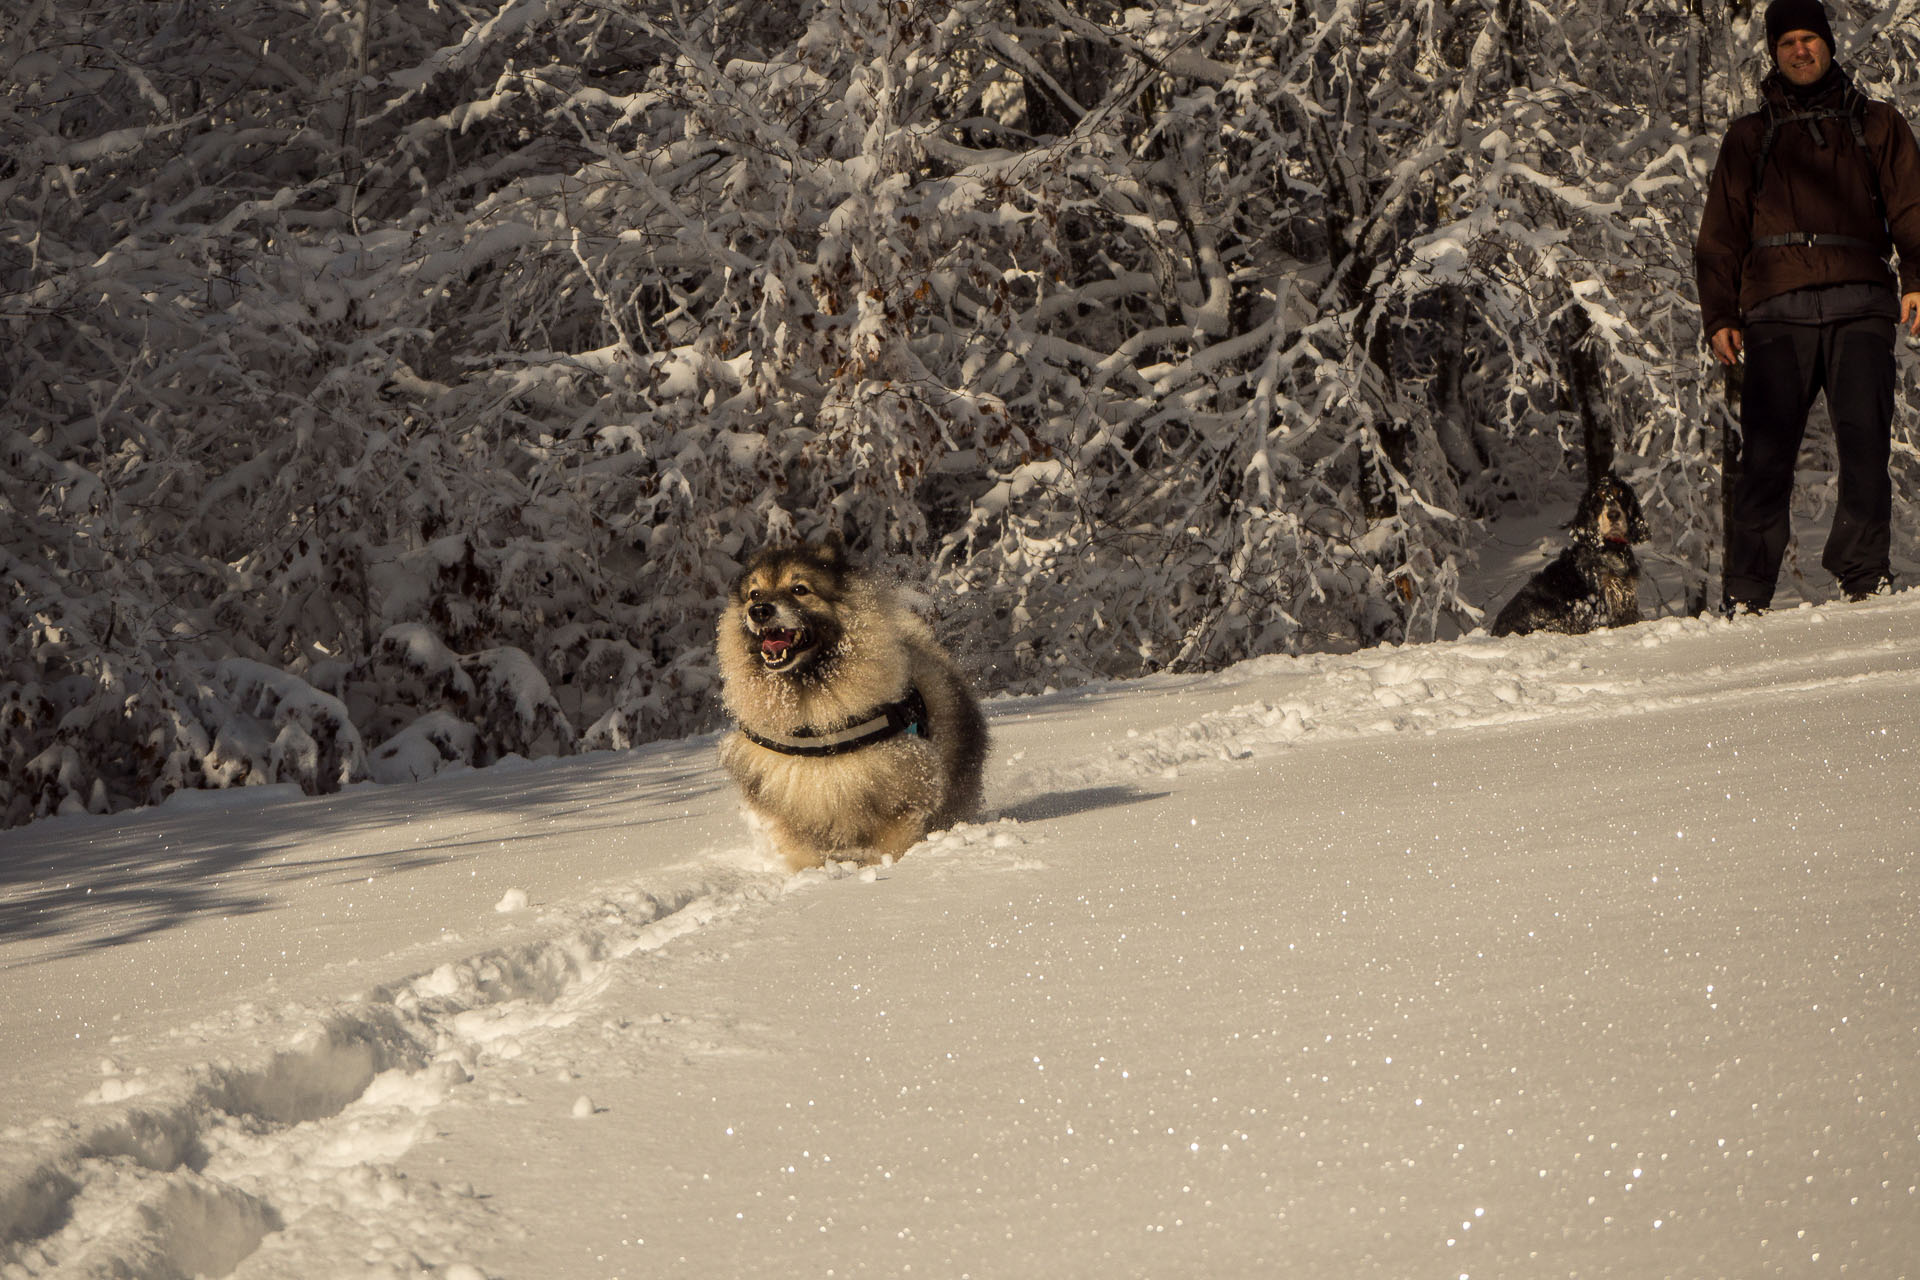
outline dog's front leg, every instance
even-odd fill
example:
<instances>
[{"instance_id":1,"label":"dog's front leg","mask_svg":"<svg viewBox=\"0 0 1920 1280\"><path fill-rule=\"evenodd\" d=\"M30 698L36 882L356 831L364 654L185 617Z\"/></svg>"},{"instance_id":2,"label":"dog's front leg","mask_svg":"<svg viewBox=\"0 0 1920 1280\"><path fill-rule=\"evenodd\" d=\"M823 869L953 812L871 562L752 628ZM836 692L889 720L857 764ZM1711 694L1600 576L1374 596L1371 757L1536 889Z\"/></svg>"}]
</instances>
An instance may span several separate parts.
<instances>
[{"instance_id":1,"label":"dog's front leg","mask_svg":"<svg viewBox=\"0 0 1920 1280\"><path fill-rule=\"evenodd\" d=\"M832 851L779 818L764 812L761 816L768 840L791 872L795 872L823 866Z\"/></svg>"},{"instance_id":2,"label":"dog's front leg","mask_svg":"<svg viewBox=\"0 0 1920 1280\"><path fill-rule=\"evenodd\" d=\"M886 857L898 858L926 836L929 813L918 810L910 810L878 825L870 845L871 857L861 861L877 861Z\"/></svg>"}]
</instances>

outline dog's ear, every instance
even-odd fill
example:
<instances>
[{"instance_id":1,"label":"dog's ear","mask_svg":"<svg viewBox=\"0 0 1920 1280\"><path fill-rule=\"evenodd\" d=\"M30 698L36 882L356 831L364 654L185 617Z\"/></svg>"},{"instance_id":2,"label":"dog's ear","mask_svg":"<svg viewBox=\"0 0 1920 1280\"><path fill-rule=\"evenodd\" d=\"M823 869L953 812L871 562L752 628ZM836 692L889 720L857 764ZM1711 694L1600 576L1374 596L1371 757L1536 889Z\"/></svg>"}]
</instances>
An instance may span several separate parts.
<instances>
[{"instance_id":1,"label":"dog's ear","mask_svg":"<svg viewBox=\"0 0 1920 1280\"><path fill-rule=\"evenodd\" d=\"M1605 480L1588 485L1581 495L1574 512L1565 527L1575 534L1592 532L1597 529L1599 512L1604 500Z\"/></svg>"},{"instance_id":2,"label":"dog's ear","mask_svg":"<svg viewBox=\"0 0 1920 1280\"><path fill-rule=\"evenodd\" d=\"M766 562L770 553L768 548L761 548L740 561L739 566L729 585L729 598L737 598L742 595L747 579Z\"/></svg>"},{"instance_id":3,"label":"dog's ear","mask_svg":"<svg viewBox=\"0 0 1920 1280\"><path fill-rule=\"evenodd\" d=\"M848 555L842 532L837 527L831 529L817 542L808 548L809 556L824 569L835 574L843 572L848 566Z\"/></svg>"},{"instance_id":4,"label":"dog's ear","mask_svg":"<svg viewBox=\"0 0 1920 1280\"><path fill-rule=\"evenodd\" d=\"M1637 499L1629 489L1627 493L1628 499L1627 506L1629 526L1629 540L1634 543L1644 543L1651 537L1650 526Z\"/></svg>"}]
</instances>

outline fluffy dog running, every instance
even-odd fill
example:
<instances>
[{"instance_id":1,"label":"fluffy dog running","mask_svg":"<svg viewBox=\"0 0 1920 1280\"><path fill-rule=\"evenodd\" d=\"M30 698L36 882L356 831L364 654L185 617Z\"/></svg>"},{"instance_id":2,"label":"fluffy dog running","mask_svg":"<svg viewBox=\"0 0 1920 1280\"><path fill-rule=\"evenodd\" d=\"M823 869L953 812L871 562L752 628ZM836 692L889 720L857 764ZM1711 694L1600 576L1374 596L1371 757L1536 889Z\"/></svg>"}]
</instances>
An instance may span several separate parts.
<instances>
[{"instance_id":1,"label":"fluffy dog running","mask_svg":"<svg viewBox=\"0 0 1920 1280\"><path fill-rule=\"evenodd\" d=\"M1638 597L1639 566L1631 544L1645 541L1650 533L1635 493L1611 470L1587 487L1571 526L1571 543L1558 557L1528 581L1499 614L1490 633L1496 637L1545 630L1579 635L1598 628L1628 625L1641 621Z\"/></svg>"},{"instance_id":2,"label":"fluffy dog running","mask_svg":"<svg viewBox=\"0 0 1920 1280\"><path fill-rule=\"evenodd\" d=\"M725 708L737 726L720 743L720 760L789 867L798 870L832 861L872 862L902 853L929 833L970 817L979 803L988 736L984 716L956 665L923 619L874 576L850 564L839 539L760 551L743 567L719 621L717 651Z\"/></svg>"}]
</instances>

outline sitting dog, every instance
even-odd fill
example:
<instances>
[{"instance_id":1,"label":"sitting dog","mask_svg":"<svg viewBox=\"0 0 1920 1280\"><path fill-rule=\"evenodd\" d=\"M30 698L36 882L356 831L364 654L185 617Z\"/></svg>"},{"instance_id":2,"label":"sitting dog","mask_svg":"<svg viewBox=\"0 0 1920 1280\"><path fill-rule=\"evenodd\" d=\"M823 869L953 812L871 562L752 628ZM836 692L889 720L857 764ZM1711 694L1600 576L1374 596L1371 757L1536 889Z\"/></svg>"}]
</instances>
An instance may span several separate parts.
<instances>
[{"instance_id":1,"label":"sitting dog","mask_svg":"<svg viewBox=\"0 0 1920 1280\"><path fill-rule=\"evenodd\" d=\"M1558 557L1528 581L1499 614L1490 633L1497 637L1543 630L1579 635L1598 628L1628 625L1641 620L1638 597L1639 567L1631 545L1645 541L1650 533L1635 493L1611 470L1587 487L1571 526L1571 543Z\"/></svg>"},{"instance_id":2,"label":"sitting dog","mask_svg":"<svg viewBox=\"0 0 1920 1280\"><path fill-rule=\"evenodd\" d=\"M868 862L899 855L929 833L970 817L979 803L988 735L983 715L956 665L922 618L874 576L850 564L837 536L821 543L763 550L749 560L733 586L718 627L717 654L725 707L737 726L720 743L720 760L791 870L834 861Z\"/></svg>"}]
</instances>

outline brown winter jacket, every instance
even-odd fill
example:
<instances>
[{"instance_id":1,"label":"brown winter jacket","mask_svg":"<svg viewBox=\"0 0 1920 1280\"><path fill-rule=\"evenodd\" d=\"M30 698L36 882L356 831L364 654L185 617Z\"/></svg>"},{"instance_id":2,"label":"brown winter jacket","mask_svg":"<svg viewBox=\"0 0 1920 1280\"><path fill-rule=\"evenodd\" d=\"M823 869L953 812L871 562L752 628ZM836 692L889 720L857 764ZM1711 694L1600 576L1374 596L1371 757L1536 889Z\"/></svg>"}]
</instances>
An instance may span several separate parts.
<instances>
[{"instance_id":1,"label":"brown winter jacket","mask_svg":"<svg viewBox=\"0 0 1920 1280\"><path fill-rule=\"evenodd\" d=\"M1898 248L1900 293L1920 291L1920 152L1908 123L1892 105L1864 98L1837 66L1799 102L1790 96L1791 87L1776 70L1762 85L1763 108L1731 124L1714 170L1695 249L1696 276L1705 335L1742 326L1745 312L1767 299L1808 286L1864 282L1892 284L1894 277L1884 258ZM1835 117L1813 121L1821 136L1817 143L1806 122L1783 119L1791 113L1830 106L1859 112L1867 153L1863 155L1847 119ZM1820 245L1755 246L1754 241L1795 232L1845 236L1875 247ZM1771 113L1777 123L1756 199L1754 165ZM1875 172L1885 206L1885 222L1873 198Z\"/></svg>"}]
</instances>

